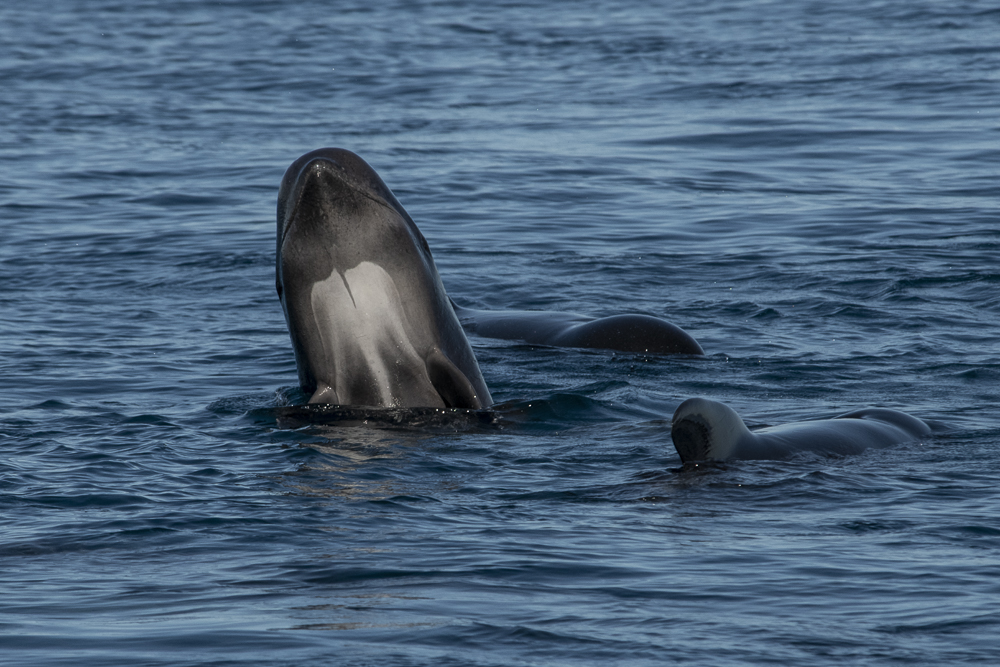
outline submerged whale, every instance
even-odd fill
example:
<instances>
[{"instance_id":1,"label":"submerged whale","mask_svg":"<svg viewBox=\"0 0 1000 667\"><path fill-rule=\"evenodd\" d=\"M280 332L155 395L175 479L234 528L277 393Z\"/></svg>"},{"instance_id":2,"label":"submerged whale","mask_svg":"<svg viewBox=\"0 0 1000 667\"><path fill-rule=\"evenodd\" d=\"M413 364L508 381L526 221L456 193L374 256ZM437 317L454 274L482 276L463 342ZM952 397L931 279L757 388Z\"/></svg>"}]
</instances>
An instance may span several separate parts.
<instances>
[{"instance_id":1,"label":"submerged whale","mask_svg":"<svg viewBox=\"0 0 1000 667\"><path fill-rule=\"evenodd\" d=\"M488 338L520 340L530 344L584 348L595 348L640 353L704 355L703 349L693 337L679 327L659 318L638 314L627 314L596 318L571 313L539 311L485 311L463 308L455 304L455 308L461 322L466 330Z\"/></svg>"},{"instance_id":2,"label":"submerged whale","mask_svg":"<svg viewBox=\"0 0 1000 667\"><path fill-rule=\"evenodd\" d=\"M398 408L423 407L481 409L493 402L472 350L444 288L424 236L375 171L357 155L342 149L322 148L299 157L287 170L280 186L277 207L276 287L292 340L301 388L311 394L309 403Z\"/></svg>"},{"instance_id":3,"label":"submerged whale","mask_svg":"<svg viewBox=\"0 0 1000 667\"><path fill-rule=\"evenodd\" d=\"M831 419L797 422L750 431L737 413L727 405L704 398L692 398L683 402L674 412L671 435L682 462L737 459L781 459L801 451L840 455L860 453L866 449L919 441L931 435L930 427L921 420L905 413L890 409L870 408L848 413Z\"/></svg>"},{"instance_id":4,"label":"submerged whale","mask_svg":"<svg viewBox=\"0 0 1000 667\"><path fill-rule=\"evenodd\" d=\"M427 243L417 226L376 172L356 154L339 148L319 148L300 157L287 169L280 186L277 205L276 285L293 345L301 388L310 394L309 403L384 408L488 408L493 402L462 325L485 337L512 338L545 345L603 348L633 352L704 354L697 342L676 326L646 315L622 315L598 319L565 313L475 311L456 307L445 291Z\"/></svg>"}]
</instances>

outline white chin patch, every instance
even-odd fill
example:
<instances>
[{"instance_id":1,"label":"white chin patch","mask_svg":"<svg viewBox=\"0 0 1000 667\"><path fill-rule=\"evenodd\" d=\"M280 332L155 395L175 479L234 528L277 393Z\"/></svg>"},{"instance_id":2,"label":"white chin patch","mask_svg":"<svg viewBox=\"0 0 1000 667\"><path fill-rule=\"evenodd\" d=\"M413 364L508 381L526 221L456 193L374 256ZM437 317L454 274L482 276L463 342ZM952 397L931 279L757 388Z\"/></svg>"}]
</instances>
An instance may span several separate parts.
<instances>
[{"instance_id":1,"label":"white chin patch","mask_svg":"<svg viewBox=\"0 0 1000 667\"><path fill-rule=\"evenodd\" d=\"M323 336L323 346L332 359L335 368L361 370L358 365L365 365L378 388L385 405L391 405L393 395L390 365L401 364L424 366L424 362L410 341L407 331L405 313L401 297L392 278L381 266L370 262L363 262L341 274L335 271L326 279L312 285L311 302L319 333ZM334 391L344 401L348 387L336 386ZM345 373L337 373L338 377L344 377Z\"/></svg>"}]
</instances>

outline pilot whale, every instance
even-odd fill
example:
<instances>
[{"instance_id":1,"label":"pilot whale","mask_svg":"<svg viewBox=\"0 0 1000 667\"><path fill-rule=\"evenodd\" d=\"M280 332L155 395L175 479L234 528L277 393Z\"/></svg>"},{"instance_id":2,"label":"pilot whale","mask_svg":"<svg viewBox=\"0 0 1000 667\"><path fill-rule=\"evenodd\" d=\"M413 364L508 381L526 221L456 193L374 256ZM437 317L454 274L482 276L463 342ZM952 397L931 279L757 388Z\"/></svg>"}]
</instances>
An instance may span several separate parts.
<instances>
[{"instance_id":1,"label":"pilot whale","mask_svg":"<svg viewBox=\"0 0 1000 667\"><path fill-rule=\"evenodd\" d=\"M597 318L572 313L540 311L486 311L464 308L454 304L461 323L468 331L487 338L518 340L531 344L567 347L605 349L635 353L704 355L703 349L693 337L679 327L662 319L642 314L626 314Z\"/></svg>"},{"instance_id":2,"label":"pilot whale","mask_svg":"<svg viewBox=\"0 0 1000 667\"><path fill-rule=\"evenodd\" d=\"M838 455L857 454L869 448L878 448L923 440L931 434L929 426L920 419L896 410L880 408L868 408L841 415L832 419L797 422L750 431L737 413L727 405L704 398L692 398L683 402L674 413L671 432L673 442L682 462L739 459L782 459L801 451Z\"/></svg>"},{"instance_id":3,"label":"pilot whale","mask_svg":"<svg viewBox=\"0 0 1000 667\"><path fill-rule=\"evenodd\" d=\"M443 286L426 240L387 186L366 162L347 149L321 148L301 156L287 169L279 188L277 212L276 285L293 345L301 388L311 395L309 403L396 408L420 407L482 409L493 402L470 345Z\"/></svg>"}]
</instances>

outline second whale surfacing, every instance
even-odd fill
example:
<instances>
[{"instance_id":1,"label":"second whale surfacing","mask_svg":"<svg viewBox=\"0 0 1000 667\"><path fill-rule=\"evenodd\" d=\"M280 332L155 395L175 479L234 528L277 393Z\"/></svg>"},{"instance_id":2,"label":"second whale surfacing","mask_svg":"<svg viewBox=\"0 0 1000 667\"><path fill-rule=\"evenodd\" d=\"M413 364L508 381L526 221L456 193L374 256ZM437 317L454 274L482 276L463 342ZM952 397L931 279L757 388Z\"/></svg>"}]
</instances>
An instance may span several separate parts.
<instances>
[{"instance_id":1,"label":"second whale surfacing","mask_svg":"<svg viewBox=\"0 0 1000 667\"><path fill-rule=\"evenodd\" d=\"M745 459L783 459L801 451L830 455L858 454L867 449L919 441L931 435L931 428L920 419L896 410L881 408L868 408L841 415L832 419L797 422L750 431L737 413L725 404L702 398L692 398L683 402L674 413L671 434L673 442L682 462Z\"/></svg>"},{"instance_id":2,"label":"second whale surfacing","mask_svg":"<svg viewBox=\"0 0 1000 667\"><path fill-rule=\"evenodd\" d=\"M693 337L679 327L659 318L638 314L626 314L595 318L570 313L539 311L485 311L463 308L455 304L456 311L463 325L467 330L483 337L524 341L529 344L566 347L607 349L635 353L704 355L703 349Z\"/></svg>"}]
</instances>

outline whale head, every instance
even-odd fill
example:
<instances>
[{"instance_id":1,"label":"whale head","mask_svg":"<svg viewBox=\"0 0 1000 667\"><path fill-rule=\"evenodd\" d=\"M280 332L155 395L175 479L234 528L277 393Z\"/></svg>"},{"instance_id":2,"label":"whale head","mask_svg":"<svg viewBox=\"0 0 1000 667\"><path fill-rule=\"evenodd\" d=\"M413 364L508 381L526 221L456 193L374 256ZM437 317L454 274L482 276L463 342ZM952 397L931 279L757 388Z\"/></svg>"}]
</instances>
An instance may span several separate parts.
<instances>
[{"instance_id":1,"label":"whale head","mask_svg":"<svg viewBox=\"0 0 1000 667\"><path fill-rule=\"evenodd\" d=\"M287 169L279 190L277 208L276 285L292 340L301 388L313 394L309 402L382 407L444 407L481 408L492 403L470 346L451 306L424 236L376 172L360 157L345 149L322 148L303 155Z\"/></svg>"},{"instance_id":2,"label":"whale head","mask_svg":"<svg viewBox=\"0 0 1000 667\"><path fill-rule=\"evenodd\" d=\"M721 403L703 398L693 398L685 401L677 408L673 416L671 434L673 442L682 462L713 460L725 460L734 454L742 441L753 436L739 415L731 408Z\"/></svg>"}]
</instances>

